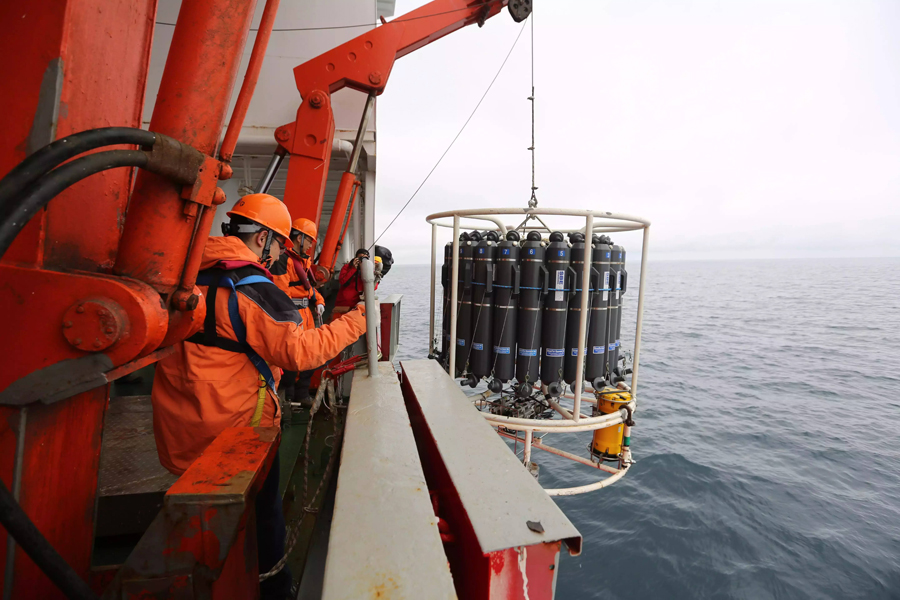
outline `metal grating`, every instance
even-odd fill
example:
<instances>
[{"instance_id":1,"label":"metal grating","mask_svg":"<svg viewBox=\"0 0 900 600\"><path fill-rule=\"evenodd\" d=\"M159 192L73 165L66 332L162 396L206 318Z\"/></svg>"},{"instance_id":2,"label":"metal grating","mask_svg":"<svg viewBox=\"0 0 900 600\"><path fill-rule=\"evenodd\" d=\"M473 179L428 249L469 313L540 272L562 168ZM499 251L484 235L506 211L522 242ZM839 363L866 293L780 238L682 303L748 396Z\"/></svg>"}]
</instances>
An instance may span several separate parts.
<instances>
[{"instance_id":1,"label":"metal grating","mask_svg":"<svg viewBox=\"0 0 900 600\"><path fill-rule=\"evenodd\" d=\"M164 492L179 478L165 469L159 462L153 430L151 401L148 395L112 398L107 412L101 448L99 480L99 496L108 496L160 492Z\"/></svg>"}]
</instances>

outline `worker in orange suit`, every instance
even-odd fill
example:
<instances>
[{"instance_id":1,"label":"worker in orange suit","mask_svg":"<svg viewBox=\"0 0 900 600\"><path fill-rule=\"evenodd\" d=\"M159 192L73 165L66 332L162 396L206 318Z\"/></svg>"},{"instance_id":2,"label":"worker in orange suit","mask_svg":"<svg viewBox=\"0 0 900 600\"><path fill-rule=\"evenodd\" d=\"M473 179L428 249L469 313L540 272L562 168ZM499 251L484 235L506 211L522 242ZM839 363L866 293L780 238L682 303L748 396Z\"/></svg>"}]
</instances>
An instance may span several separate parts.
<instances>
[{"instance_id":1,"label":"worker in orange suit","mask_svg":"<svg viewBox=\"0 0 900 600\"><path fill-rule=\"evenodd\" d=\"M314 312L320 324L325 308L323 294L316 292L314 275L311 268L313 252L317 243L317 227L310 219L298 218L292 223L291 238L294 252L287 252L282 255L272 269L275 283L293 299L303 319L302 328L315 328ZM297 402L307 405L310 401L310 384L315 368L298 373L293 371L285 371L282 377L281 387L284 391L287 402Z\"/></svg>"},{"instance_id":2,"label":"worker in orange suit","mask_svg":"<svg viewBox=\"0 0 900 600\"><path fill-rule=\"evenodd\" d=\"M268 267L283 251L290 235L291 219L288 210L278 198L265 194L251 194L239 200L228 214L230 222L222 225L225 237L211 237L206 245L197 282L206 300L206 316L201 330L175 346L174 352L158 362L152 392L154 432L161 464L175 474L182 474L221 432L229 427L279 426L281 415L276 391L279 368L301 372L326 362L359 338L365 330L364 307L357 307L329 325L318 329L303 329L300 316L289 297L273 283ZM286 530L278 489L279 460L277 456L256 499L256 523L260 573L268 572L283 556ZM289 597L292 579L286 568L260 585L261 598L283 600Z\"/></svg>"}]
</instances>

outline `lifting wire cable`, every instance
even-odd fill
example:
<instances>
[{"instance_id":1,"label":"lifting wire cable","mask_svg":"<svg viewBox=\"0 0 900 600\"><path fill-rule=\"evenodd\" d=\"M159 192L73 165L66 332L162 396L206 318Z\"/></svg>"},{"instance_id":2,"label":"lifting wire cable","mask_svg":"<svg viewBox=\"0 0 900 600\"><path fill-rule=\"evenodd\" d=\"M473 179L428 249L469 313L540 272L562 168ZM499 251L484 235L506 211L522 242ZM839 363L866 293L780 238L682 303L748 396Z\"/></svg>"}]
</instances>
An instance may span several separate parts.
<instances>
[{"instance_id":1,"label":"lifting wire cable","mask_svg":"<svg viewBox=\"0 0 900 600\"><path fill-rule=\"evenodd\" d=\"M313 27L299 28L274 28L270 31L277 32L312 31L349 29L366 27L376 28L377 23L365 23L363 24ZM486 0L485 2L447 11L407 18L398 18L382 24L400 23L434 17L472 9L491 4L496 0ZM175 23L156 21L156 25L175 26ZM250 31L258 31L258 28L251 28Z\"/></svg>"},{"instance_id":2,"label":"lifting wire cable","mask_svg":"<svg viewBox=\"0 0 900 600\"><path fill-rule=\"evenodd\" d=\"M524 22L510 49L490 83L471 113L446 149L409 199L375 240L370 247L370 250L390 228L416 196L443 160L465 129L490 91L503 69L515 48L525 28Z\"/></svg>"},{"instance_id":3,"label":"lifting wire cable","mask_svg":"<svg viewBox=\"0 0 900 600\"><path fill-rule=\"evenodd\" d=\"M538 201L536 195L537 188L535 184L535 97L534 74L534 21L532 12L531 23L531 94L528 99L531 103L531 146L528 150L531 152L532 172L532 178L531 197L528 203L528 208L533 209L537 207Z\"/></svg>"}]
</instances>

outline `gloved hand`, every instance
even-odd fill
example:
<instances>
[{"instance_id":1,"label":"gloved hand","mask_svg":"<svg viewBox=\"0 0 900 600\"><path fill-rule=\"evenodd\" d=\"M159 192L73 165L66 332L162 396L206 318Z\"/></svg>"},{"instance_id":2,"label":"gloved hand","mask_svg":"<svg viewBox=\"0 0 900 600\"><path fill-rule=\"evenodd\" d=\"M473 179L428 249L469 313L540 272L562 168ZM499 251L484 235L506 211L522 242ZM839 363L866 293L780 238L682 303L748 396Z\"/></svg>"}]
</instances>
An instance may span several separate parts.
<instances>
[{"instance_id":1,"label":"gloved hand","mask_svg":"<svg viewBox=\"0 0 900 600\"><path fill-rule=\"evenodd\" d=\"M316 305L316 310L320 318L323 314L325 310L325 306L323 304L320 304Z\"/></svg>"},{"instance_id":2,"label":"gloved hand","mask_svg":"<svg viewBox=\"0 0 900 600\"><path fill-rule=\"evenodd\" d=\"M355 310L359 311L361 315L365 317L366 315L366 311L365 302L361 301L355 305Z\"/></svg>"}]
</instances>

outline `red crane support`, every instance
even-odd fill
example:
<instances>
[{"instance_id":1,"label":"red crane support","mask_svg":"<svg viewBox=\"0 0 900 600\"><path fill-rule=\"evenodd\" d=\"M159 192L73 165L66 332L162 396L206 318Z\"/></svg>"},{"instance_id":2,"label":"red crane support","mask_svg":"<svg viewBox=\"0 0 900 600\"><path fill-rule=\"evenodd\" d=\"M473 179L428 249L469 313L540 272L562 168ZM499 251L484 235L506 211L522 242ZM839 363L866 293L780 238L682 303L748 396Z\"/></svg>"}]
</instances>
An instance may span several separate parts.
<instances>
[{"instance_id":1,"label":"red crane support","mask_svg":"<svg viewBox=\"0 0 900 600\"><path fill-rule=\"evenodd\" d=\"M515 21L522 22L531 12L531 0L435 0L423 6L359 36L294 68L294 76L303 102L298 110L296 121L277 128L275 136L278 144L291 155L284 200L294 217L307 217L318 224L320 220L335 127L330 95L344 88L351 88L373 96L383 94L395 60L429 44L452 32L475 23L480 26L507 5ZM317 278L321 281L331 276L353 186L358 182L354 172L356 160L351 160L351 166L341 179L331 218L317 266ZM358 160L363 131L360 131L353 152Z\"/></svg>"}]
</instances>

